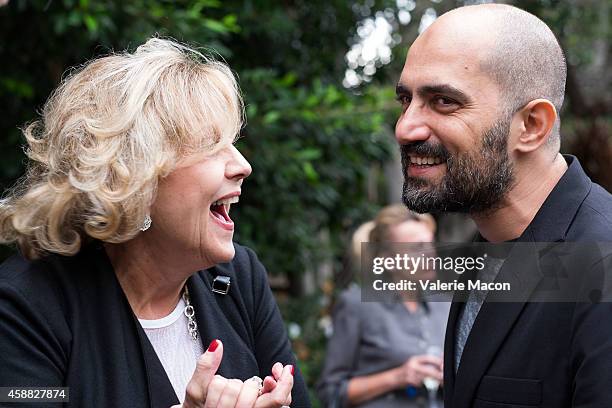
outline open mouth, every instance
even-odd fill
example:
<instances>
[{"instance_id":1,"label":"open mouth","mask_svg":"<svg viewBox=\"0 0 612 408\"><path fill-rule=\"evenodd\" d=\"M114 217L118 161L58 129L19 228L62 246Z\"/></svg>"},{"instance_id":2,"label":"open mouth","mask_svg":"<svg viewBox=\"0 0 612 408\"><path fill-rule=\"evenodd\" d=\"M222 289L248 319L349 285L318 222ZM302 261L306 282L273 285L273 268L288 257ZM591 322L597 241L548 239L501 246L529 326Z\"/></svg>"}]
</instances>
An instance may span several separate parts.
<instances>
[{"instance_id":1,"label":"open mouth","mask_svg":"<svg viewBox=\"0 0 612 408\"><path fill-rule=\"evenodd\" d=\"M214 219L221 223L224 226L233 227L233 222L229 215L230 208L231 204L236 203L240 200L238 196L228 198L219 200L212 203L210 207L210 211Z\"/></svg>"}]
</instances>

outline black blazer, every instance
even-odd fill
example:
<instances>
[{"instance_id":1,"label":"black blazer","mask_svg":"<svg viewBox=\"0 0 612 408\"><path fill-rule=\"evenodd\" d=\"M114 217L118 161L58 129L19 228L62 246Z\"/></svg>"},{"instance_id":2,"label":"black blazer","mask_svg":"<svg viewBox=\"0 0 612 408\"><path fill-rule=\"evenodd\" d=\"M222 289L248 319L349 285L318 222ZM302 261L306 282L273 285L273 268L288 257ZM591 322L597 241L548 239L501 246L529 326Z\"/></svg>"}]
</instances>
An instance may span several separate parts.
<instances>
[{"instance_id":1,"label":"black blazer","mask_svg":"<svg viewBox=\"0 0 612 408\"><path fill-rule=\"evenodd\" d=\"M567 407L598 408L612 407L612 303L565 302L561 303L529 302L536 292L541 278L527 274L520 260L509 257L499 272L497 281L512 281L512 275L527 285L523 302L505 303L485 302L478 314L466 343L456 375L454 369L454 350L456 327L462 303L453 301L447 327L444 358L445 408L519 408L536 407L559 408ZM612 241L612 196L598 185L591 182L575 157L565 156L569 167L518 241L523 242L597 242ZM609 255L605 260L609 266Z\"/></svg>"},{"instance_id":2,"label":"black blazer","mask_svg":"<svg viewBox=\"0 0 612 408\"><path fill-rule=\"evenodd\" d=\"M131 309L101 243L92 243L74 257L50 256L32 263L16 255L0 266L0 386L70 386L69 407L152 407L166 408L179 403L167 376L153 348ZM195 312L201 340L205 350L213 339L220 339L224 345L224 354L219 373L224 377L246 379L256 375L263 377L270 374L273 363L296 364L280 314L268 285L265 269L251 250L237 245L234 261L194 274L187 282ZM300 373L296 366L292 407L310 407L307 391ZM218 274L231 276L231 286L228 295L212 294L211 281ZM30 404L40 408L44 403Z\"/></svg>"}]
</instances>

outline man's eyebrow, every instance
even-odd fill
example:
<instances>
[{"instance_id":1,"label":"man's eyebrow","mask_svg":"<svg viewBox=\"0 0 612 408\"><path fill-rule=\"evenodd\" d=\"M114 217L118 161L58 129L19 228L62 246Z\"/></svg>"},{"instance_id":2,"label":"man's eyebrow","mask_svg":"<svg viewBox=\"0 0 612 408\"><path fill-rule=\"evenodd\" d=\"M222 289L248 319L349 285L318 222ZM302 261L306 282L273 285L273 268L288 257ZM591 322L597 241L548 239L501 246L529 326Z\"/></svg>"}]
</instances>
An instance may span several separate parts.
<instances>
[{"instance_id":1,"label":"man's eyebrow","mask_svg":"<svg viewBox=\"0 0 612 408\"><path fill-rule=\"evenodd\" d=\"M411 90L407 87L404 85L400 83L401 84L396 85L396 95L406 95L406 94L410 95L411 94Z\"/></svg>"},{"instance_id":2,"label":"man's eyebrow","mask_svg":"<svg viewBox=\"0 0 612 408\"><path fill-rule=\"evenodd\" d=\"M417 91L420 96L428 96L438 94L448 97L455 100L460 103L465 104L471 103L472 101L470 97L462 91L450 85L446 84L441 84L439 85L427 85L420 87Z\"/></svg>"}]
</instances>

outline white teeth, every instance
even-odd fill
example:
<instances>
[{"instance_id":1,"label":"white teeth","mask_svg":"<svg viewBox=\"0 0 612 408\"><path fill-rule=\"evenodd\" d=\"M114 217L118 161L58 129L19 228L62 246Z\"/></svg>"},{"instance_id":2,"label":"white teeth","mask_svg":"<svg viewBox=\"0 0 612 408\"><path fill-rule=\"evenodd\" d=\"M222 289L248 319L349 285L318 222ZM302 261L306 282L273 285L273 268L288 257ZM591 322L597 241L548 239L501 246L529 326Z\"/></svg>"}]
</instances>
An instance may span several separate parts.
<instances>
[{"instance_id":1,"label":"white teeth","mask_svg":"<svg viewBox=\"0 0 612 408\"><path fill-rule=\"evenodd\" d=\"M238 196L232 197L225 199L216 201L212 204L213 206L222 205L227 205L229 209L229 205L235 203L236 203L239 201L239 197Z\"/></svg>"},{"instance_id":2,"label":"white teeth","mask_svg":"<svg viewBox=\"0 0 612 408\"><path fill-rule=\"evenodd\" d=\"M410 162L411 164L424 165L436 165L442 163L442 160L438 158L428 157L424 157L410 156Z\"/></svg>"}]
</instances>

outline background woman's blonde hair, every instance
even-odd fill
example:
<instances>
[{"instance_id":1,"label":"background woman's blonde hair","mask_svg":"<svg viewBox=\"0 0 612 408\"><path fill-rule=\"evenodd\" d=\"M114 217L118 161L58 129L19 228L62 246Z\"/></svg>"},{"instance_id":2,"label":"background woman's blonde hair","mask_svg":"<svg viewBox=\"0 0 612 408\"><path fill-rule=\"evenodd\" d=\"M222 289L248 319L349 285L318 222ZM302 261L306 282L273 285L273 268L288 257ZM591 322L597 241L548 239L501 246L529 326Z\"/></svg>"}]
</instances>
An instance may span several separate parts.
<instances>
[{"instance_id":1,"label":"background woman's blonde hair","mask_svg":"<svg viewBox=\"0 0 612 408\"><path fill-rule=\"evenodd\" d=\"M362 242L368 242L379 247L390 241L390 229L395 226L407 221L416 221L424 223L434 234L436 230L436 220L429 214L420 214L410 210L402 204L393 204L382 208L374 219L363 224L357 229L353 235L352 242L353 253L358 261L361 256L361 246Z\"/></svg>"},{"instance_id":2,"label":"background woman's blonde hair","mask_svg":"<svg viewBox=\"0 0 612 408\"><path fill-rule=\"evenodd\" d=\"M408 221L416 221L425 224L434 234L436 230L436 223L434 218L429 214L420 214L410 210L402 204L394 204L383 208L377 215L374 220L374 226L370 232L369 237L369 241L375 243L381 243L390 241L390 229L393 227Z\"/></svg>"},{"instance_id":3,"label":"background woman's blonde hair","mask_svg":"<svg viewBox=\"0 0 612 408\"><path fill-rule=\"evenodd\" d=\"M434 234L436 231L436 222L433 216L429 214L419 214L408 209L402 204L392 204L381 209L375 218L360 225L353 234L351 239L351 243L343 270L337 277L337 285L342 288L355 279L359 280L362 250L362 243L371 243L374 253L379 253L384 250L390 241L390 232L391 228L411 220L424 223Z\"/></svg>"},{"instance_id":4,"label":"background woman's blonde hair","mask_svg":"<svg viewBox=\"0 0 612 408\"><path fill-rule=\"evenodd\" d=\"M78 252L83 241L91 238L113 243L125 242L137 234L154 198L159 178L168 175L175 167L180 159L192 153L207 151L211 154L235 140L243 124L243 106L235 77L227 66L187 47L166 39L152 38L132 53L116 54L93 60L64 79L45 104L41 120L28 125L23 132L27 141L26 153L29 158L26 174L0 203L0 241L4 243L16 242L25 257L35 258L47 252L72 255Z\"/></svg>"}]
</instances>

